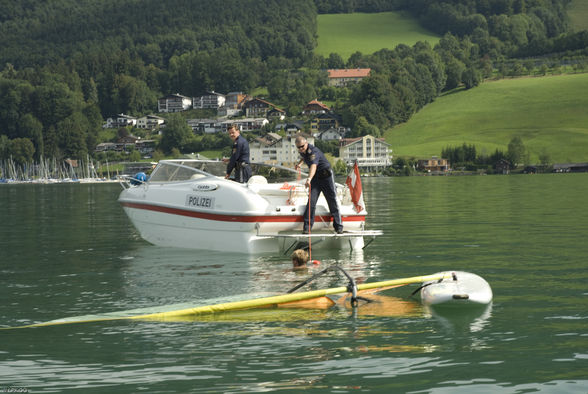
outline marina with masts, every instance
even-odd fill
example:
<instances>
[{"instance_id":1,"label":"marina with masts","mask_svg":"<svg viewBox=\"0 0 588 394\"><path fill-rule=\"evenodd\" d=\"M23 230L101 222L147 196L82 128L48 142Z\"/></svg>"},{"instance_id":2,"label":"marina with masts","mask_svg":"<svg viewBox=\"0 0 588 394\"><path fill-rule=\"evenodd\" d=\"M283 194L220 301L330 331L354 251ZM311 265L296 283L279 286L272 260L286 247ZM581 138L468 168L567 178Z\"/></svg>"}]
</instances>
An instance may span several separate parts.
<instances>
[{"instance_id":1,"label":"marina with masts","mask_svg":"<svg viewBox=\"0 0 588 394\"><path fill-rule=\"evenodd\" d=\"M87 183L118 182L117 177L119 175L117 171L111 173L108 163L105 164L106 168L106 174L98 175L96 168L100 167L100 163L95 164L88 155L85 160L76 160L68 159L60 161L54 158L41 158L38 162L18 163L11 158L0 161L0 184L23 183L37 183L42 184L65 183L70 183L74 182Z\"/></svg>"}]
</instances>

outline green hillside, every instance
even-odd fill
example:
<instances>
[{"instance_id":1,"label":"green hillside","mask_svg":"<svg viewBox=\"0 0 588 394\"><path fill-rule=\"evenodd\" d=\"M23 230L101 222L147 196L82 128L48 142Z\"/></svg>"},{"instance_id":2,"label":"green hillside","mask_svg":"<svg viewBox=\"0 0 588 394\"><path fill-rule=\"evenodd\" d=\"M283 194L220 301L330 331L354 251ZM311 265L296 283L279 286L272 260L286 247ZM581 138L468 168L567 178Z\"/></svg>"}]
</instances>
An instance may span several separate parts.
<instances>
[{"instance_id":1,"label":"green hillside","mask_svg":"<svg viewBox=\"0 0 588 394\"><path fill-rule=\"evenodd\" d=\"M475 145L479 154L492 154L497 148L506 152L509 141L515 136L520 136L529 151L531 162L538 162L538 155L545 151L550 155L552 162L588 162L588 74L578 74L548 77L512 79L487 82L474 89L446 94L421 110L407 123L385 132L386 141L391 144L395 156L410 157L424 157L441 154L442 149L449 146L459 146L465 143Z\"/></svg>"},{"instance_id":2,"label":"green hillside","mask_svg":"<svg viewBox=\"0 0 588 394\"><path fill-rule=\"evenodd\" d=\"M588 30L588 0L572 0L568 9L568 15L570 19L573 29L577 31L584 30Z\"/></svg>"},{"instance_id":3,"label":"green hillside","mask_svg":"<svg viewBox=\"0 0 588 394\"><path fill-rule=\"evenodd\" d=\"M401 43L411 46L419 41L428 41L433 47L439 40L438 36L421 27L415 19L406 13L394 12L368 14L364 13L340 14L326 14L317 16L318 45L315 52L326 57L331 53L337 53L345 60L354 52L359 51L363 54L370 54L384 48L392 49Z\"/></svg>"}]
</instances>

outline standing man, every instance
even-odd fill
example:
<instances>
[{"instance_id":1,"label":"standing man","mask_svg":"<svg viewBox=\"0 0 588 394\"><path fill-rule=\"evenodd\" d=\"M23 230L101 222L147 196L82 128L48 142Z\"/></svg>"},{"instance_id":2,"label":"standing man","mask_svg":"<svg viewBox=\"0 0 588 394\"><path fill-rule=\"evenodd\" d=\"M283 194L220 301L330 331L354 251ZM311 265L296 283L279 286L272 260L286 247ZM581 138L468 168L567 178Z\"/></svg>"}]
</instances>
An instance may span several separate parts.
<instances>
[{"instance_id":1,"label":"standing man","mask_svg":"<svg viewBox=\"0 0 588 394\"><path fill-rule=\"evenodd\" d=\"M304 222L303 233L308 234L314 223L316 203L321 192L322 192L326 199L333 219L333 227L339 235L343 232L343 227L339 209L339 205L336 196L336 189L334 179L334 175L329 162L321 151L314 146L308 143L304 136L298 135L295 140L296 146L301 157L300 161L294 166L297 170L304 161L309 169L309 176L305 183L305 187L310 187L309 206L307 204L303 217ZM310 210L310 219L309 216L309 208Z\"/></svg>"},{"instance_id":2,"label":"standing man","mask_svg":"<svg viewBox=\"0 0 588 394\"><path fill-rule=\"evenodd\" d=\"M239 129L234 125L230 125L228 129L229 137L233 140L232 153L227 167L225 179L228 179L233 169L235 169L235 181L242 183L246 183L251 176L252 172L250 165L250 154L249 145L246 139L240 135Z\"/></svg>"}]
</instances>

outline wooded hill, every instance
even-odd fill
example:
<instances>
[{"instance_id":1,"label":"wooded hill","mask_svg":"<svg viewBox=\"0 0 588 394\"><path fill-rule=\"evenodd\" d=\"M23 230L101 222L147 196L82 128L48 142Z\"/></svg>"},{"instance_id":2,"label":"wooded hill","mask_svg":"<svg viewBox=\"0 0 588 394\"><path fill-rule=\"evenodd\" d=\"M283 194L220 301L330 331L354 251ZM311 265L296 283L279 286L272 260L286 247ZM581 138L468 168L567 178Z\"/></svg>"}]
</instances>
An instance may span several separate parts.
<instances>
[{"instance_id":1,"label":"wooded hill","mask_svg":"<svg viewBox=\"0 0 588 394\"><path fill-rule=\"evenodd\" d=\"M155 112L157 97L174 92L196 97L208 90L249 92L256 87L265 87L269 94L266 98L295 114L303 104L314 98L332 101L336 111L342 114L345 125L352 128L356 134L380 134L380 130L404 122L442 92L463 84L468 88L478 85L482 79L491 76L499 65L508 69L516 56L562 57L562 50L568 58L585 59L587 55L588 33L569 33L564 10L568 0L395 0L300 0L287 2L276 0L180 0L172 2L125 0L90 0L14 1L0 0L0 65L0 159L12 156L22 161L42 157L84 157L96 144L103 119L119 112L138 116ZM426 43L381 50L369 56L356 52L345 62L337 53L324 57L313 54L316 43L316 16L318 12L374 12L400 10L410 12L428 28L443 36L434 49ZM351 89L327 87L325 68L371 67L372 76ZM194 147L194 141L186 141L187 146Z\"/></svg>"}]
</instances>

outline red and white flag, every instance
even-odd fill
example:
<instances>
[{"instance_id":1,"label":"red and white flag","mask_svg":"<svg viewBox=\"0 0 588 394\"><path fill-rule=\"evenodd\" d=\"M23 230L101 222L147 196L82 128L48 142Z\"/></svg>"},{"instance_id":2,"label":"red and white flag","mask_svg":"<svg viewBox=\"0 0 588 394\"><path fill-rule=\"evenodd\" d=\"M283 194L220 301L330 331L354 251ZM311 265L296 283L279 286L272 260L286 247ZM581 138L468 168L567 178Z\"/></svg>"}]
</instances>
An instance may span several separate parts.
<instances>
[{"instance_id":1,"label":"red and white flag","mask_svg":"<svg viewBox=\"0 0 588 394\"><path fill-rule=\"evenodd\" d=\"M346 180L346 184L349 188L352 201L355 209L358 213L364 209L365 205L363 199L363 195L361 182L359 170L358 165L356 160L353 168L348 175Z\"/></svg>"}]
</instances>

